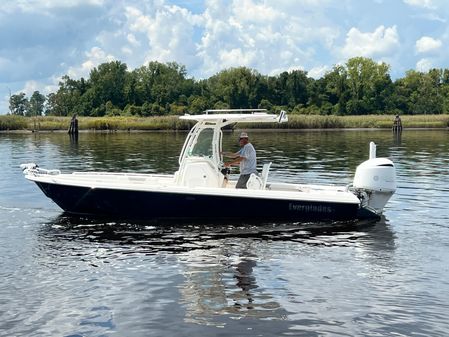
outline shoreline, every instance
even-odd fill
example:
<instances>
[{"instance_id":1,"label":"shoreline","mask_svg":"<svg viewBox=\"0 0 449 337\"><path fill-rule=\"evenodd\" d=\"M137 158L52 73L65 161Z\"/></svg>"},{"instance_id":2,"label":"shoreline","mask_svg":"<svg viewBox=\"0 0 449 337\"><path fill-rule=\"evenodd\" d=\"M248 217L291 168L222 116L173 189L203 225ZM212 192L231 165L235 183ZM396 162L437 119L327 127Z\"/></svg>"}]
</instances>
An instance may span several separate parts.
<instances>
[{"instance_id":1,"label":"shoreline","mask_svg":"<svg viewBox=\"0 0 449 337\"><path fill-rule=\"evenodd\" d=\"M286 131L293 130L352 130L356 129L367 130L393 130L393 119L391 115L336 116L332 115L290 115L287 123L269 125L254 123L238 123L238 129L259 130L282 130ZM189 131L196 124L192 121L182 120L176 115L164 116L142 117L131 116L111 117L78 117L78 127L80 133L87 132L109 133L118 132L158 132ZM72 117L61 117L49 116L29 117L10 115L0 115L0 133L17 133L68 132ZM449 114L439 114L437 115L403 115L402 120L403 130L412 129L449 129Z\"/></svg>"},{"instance_id":2,"label":"shoreline","mask_svg":"<svg viewBox=\"0 0 449 337\"><path fill-rule=\"evenodd\" d=\"M394 131L390 128L375 128L377 127L367 128L360 127L354 128L347 127L343 128L240 128L224 130L225 133L240 132L243 130L249 130L257 132L271 132L275 131L284 133L289 132L310 132L315 131L319 132L328 131L334 132L341 131L390 131L393 133L400 133L409 130L417 131L448 130L449 132L449 127L413 127L403 128L401 132ZM188 133L190 130L169 129L159 130L137 129L127 130L120 129L112 130L83 129L85 130L79 130L79 134L84 134L97 133L102 134L125 133L180 133ZM0 134L45 134L56 133L60 134L64 133L70 136L74 134L69 134L67 130L60 129L50 130L33 130L23 129L21 130L0 130Z\"/></svg>"}]
</instances>

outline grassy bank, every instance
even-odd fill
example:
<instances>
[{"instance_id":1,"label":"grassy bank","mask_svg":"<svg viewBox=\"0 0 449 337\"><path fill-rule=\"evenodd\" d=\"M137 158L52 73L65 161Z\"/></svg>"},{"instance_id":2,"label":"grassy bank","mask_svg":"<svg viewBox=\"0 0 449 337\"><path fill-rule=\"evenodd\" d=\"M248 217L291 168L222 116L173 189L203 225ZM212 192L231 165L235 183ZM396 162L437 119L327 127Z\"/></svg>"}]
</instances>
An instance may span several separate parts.
<instances>
[{"instance_id":1,"label":"grassy bank","mask_svg":"<svg viewBox=\"0 0 449 337\"><path fill-rule=\"evenodd\" d=\"M78 117L78 122L79 130L106 131L120 131L143 130L189 130L193 124L180 119L176 116L161 116L157 117L140 118L136 117ZM0 116L0 130L21 130L58 131L68 130L71 121L71 117L55 117L51 116L39 117Z\"/></svg>"},{"instance_id":2,"label":"grassy bank","mask_svg":"<svg viewBox=\"0 0 449 337\"><path fill-rule=\"evenodd\" d=\"M343 116L297 115L289 115L289 122L282 124L251 124L243 126L246 128L266 128L301 129L357 128L392 128L393 115ZM189 130L194 123L182 120L175 116L161 116L144 118L134 117L78 117L80 130L104 131L159 130ZM30 131L34 130L47 131L61 131L68 130L71 117L26 117L6 115L0 117L0 131L11 130L19 130ZM449 127L449 115L415 115L411 116L402 116L403 128L445 128Z\"/></svg>"}]
</instances>

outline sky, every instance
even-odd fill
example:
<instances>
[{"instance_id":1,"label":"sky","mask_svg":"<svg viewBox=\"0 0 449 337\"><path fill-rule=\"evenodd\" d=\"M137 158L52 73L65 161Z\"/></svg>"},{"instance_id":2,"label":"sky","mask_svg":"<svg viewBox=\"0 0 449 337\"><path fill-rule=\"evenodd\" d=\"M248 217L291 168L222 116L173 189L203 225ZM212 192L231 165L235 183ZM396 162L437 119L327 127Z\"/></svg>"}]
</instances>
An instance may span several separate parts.
<instances>
[{"instance_id":1,"label":"sky","mask_svg":"<svg viewBox=\"0 0 449 337\"><path fill-rule=\"evenodd\" d=\"M45 95L56 91L61 77L68 74L72 79L88 78L91 70L102 63L117 60L127 64L130 71L151 61L176 62L186 67L188 76L197 79L207 78L224 69L243 66L257 70L260 74L273 75L297 69L306 71L310 77L319 78L338 64L344 64L351 57L361 56L389 64L393 80L404 76L407 70L427 71L432 68L449 68L449 1L445 0L191 0L3 0L0 9L0 115L9 112L9 95L24 92L29 98L35 90Z\"/></svg>"}]
</instances>

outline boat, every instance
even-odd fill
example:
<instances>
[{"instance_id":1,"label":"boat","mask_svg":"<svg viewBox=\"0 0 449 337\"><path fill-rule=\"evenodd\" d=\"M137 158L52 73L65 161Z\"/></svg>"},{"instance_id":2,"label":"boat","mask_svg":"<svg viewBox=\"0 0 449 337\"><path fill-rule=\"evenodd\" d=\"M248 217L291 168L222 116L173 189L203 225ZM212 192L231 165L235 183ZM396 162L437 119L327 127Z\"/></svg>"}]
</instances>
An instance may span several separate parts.
<instances>
[{"instance_id":1,"label":"boat","mask_svg":"<svg viewBox=\"0 0 449 337\"><path fill-rule=\"evenodd\" d=\"M246 185L247 189L235 189L237 183L223 163L222 148L223 129L239 123L285 123L288 119L286 113L273 114L261 109L233 109L229 110L208 110L198 115L187 114L179 117L184 120L196 122L188 134L180 153L178 170L172 174L148 174L124 172L81 172L63 173L57 169L44 169L35 163L21 164L25 178L37 184L44 194L68 214L78 215L115 217L135 219L181 218L199 218L222 219L226 218L303 221L346 220L377 218L381 216L385 206L396 190L396 176L394 163L389 158L376 158L376 145L371 141L369 151L369 158L357 167L352 184L339 186L332 184L328 185L298 184L286 182L271 181L270 176L271 163L264 163L260 174L252 174Z\"/></svg>"}]
</instances>

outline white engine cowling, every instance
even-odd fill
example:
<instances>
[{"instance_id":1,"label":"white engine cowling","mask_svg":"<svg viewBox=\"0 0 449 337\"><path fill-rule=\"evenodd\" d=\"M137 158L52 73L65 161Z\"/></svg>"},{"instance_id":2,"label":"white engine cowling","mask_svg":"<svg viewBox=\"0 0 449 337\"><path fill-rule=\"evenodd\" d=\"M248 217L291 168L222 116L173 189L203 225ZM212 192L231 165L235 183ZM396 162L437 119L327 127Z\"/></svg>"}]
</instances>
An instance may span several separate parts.
<instances>
[{"instance_id":1,"label":"white engine cowling","mask_svg":"<svg viewBox=\"0 0 449 337\"><path fill-rule=\"evenodd\" d=\"M365 207L369 208L379 214L381 213L384 207L396 190L396 176L395 167L392 161L386 158L373 158L364 162L357 167L353 183L353 188L357 191L365 192L367 197L363 202Z\"/></svg>"},{"instance_id":2,"label":"white engine cowling","mask_svg":"<svg viewBox=\"0 0 449 337\"><path fill-rule=\"evenodd\" d=\"M354 188L361 189L365 189L375 191L385 191L394 192L396 189L396 177L395 168L393 162L386 158L373 158L375 159L370 159L364 162L357 167L353 184Z\"/></svg>"}]
</instances>

